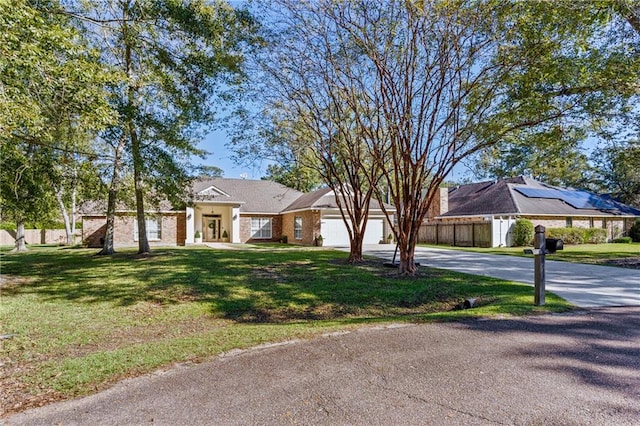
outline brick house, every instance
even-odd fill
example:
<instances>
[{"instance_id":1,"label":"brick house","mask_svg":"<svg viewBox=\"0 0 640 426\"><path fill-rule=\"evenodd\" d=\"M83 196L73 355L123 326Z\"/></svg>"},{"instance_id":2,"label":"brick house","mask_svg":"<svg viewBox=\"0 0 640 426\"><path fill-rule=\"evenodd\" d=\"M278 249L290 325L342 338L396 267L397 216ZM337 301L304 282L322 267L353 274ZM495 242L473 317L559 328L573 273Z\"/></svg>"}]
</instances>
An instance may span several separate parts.
<instances>
[{"instance_id":1,"label":"brick house","mask_svg":"<svg viewBox=\"0 0 640 426\"><path fill-rule=\"evenodd\" d=\"M147 212L146 225L151 245L177 245L192 244L196 242L196 232L200 233L203 242L220 242L243 243L266 241L280 241L285 235L289 243L312 245L318 236L322 234L325 245L349 245L348 232L337 205L335 195L328 187L306 194L272 181L218 178L196 180L191 189L191 203L183 210L173 210L165 208ZM119 246L137 245L137 225L134 211L122 209L116 215L114 245ZM106 230L106 215L94 208L92 212L83 213L83 243L93 247L99 247ZM376 201L372 201L365 236L365 243L378 243L387 233L388 226L386 218ZM388 211L393 211L392 206L387 206Z\"/></svg>"},{"instance_id":2,"label":"brick house","mask_svg":"<svg viewBox=\"0 0 640 426\"><path fill-rule=\"evenodd\" d=\"M441 189L421 230L421 242L495 247L511 245L511 230L516 220L520 218L530 219L535 225L542 225L548 228L573 227L606 229L608 240L625 235L640 214L640 210L604 197L586 191L554 187L523 176L507 179L477 183Z\"/></svg>"}]
</instances>

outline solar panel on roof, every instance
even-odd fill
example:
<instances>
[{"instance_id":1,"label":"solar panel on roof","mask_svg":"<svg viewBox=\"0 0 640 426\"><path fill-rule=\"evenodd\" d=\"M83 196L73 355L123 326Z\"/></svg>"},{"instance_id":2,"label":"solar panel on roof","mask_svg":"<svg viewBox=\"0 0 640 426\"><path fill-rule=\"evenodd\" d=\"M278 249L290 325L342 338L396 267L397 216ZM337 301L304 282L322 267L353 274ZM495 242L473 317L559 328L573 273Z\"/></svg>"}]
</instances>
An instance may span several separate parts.
<instances>
[{"instance_id":1,"label":"solar panel on roof","mask_svg":"<svg viewBox=\"0 0 640 426\"><path fill-rule=\"evenodd\" d=\"M598 209L605 210L617 208L612 203L600 197L585 191L565 190L536 188L516 187L514 189L526 197L531 198L557 199L565 202L575 208L580 209Z\"/></svg>"}]
</instances>

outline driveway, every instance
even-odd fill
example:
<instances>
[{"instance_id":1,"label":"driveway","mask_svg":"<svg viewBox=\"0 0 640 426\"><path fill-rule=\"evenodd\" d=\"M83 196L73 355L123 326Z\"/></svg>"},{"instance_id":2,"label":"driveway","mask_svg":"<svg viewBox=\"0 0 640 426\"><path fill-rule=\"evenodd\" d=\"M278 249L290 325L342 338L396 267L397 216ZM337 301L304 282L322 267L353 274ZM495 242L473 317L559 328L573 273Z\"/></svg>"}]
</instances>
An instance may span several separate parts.
<instances>
[{"instance_id":1,"label":"driveway","mask_svg":"<svg viewBox=\"0 0 640 426\"><path fill-rule=\"evenodd\" d=\"M579 307L636 306L640 306L640 270L603 266L580 264L553 260L553 254L546 257L546 290L556 294ZM452 250L423 247L417 247L415 258L421 265L467 273L504 279L534 285L534 263L533 256L528 258L504 255L492 255ZM364 253L386 259L392 260L395 246L389 245L366 245L364 249Z\"/></svg>"},{"instance_id":2,"label":"driveway","mask_svg":"<svg viewBox=\"0 0 640 426\"><path fill-rule=\"evenodd\" d=\"M227 354L207 363L181 365L169 370L121 382L107 391L81 399L54 404L0 420L7 425L254 425L314 424L318 425L637 425L640 418L640 308L607 308L556 315L509 319L476 320L467 322L378 327Z\"/></svg>"}]
</instances>

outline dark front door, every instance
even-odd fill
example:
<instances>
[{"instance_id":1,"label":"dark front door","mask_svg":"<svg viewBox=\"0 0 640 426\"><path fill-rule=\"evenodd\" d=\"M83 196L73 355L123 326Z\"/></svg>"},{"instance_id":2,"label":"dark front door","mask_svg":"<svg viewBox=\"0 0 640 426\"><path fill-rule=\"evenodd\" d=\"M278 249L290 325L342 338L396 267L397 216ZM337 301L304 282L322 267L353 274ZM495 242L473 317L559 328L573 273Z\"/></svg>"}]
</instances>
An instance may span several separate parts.
<instances>
[{"instance_id":1,"label":"dark front door","mask_svg":"<svg viewBox=\"0 0 640 426\"><path fill-rule=\"evenodd\" d=\"M204 241L215 241L220 240L221 236L221 219L219 215L214 216L206 216L204 222L205 236Z\"/></svg>"}]
</instances>

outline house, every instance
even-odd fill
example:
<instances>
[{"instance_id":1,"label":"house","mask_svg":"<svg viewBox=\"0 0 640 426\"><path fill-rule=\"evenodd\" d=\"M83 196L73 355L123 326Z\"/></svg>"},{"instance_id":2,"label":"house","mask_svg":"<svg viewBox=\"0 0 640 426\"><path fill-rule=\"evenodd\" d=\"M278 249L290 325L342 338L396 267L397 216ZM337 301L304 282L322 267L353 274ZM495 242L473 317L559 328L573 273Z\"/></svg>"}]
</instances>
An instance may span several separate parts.
<instances>
[{"instance_id":1,"label":"house","mask_svg":"<svg viewBox=\"0 0 640 426\"><path fill-rule=\"evenodd\" d=\"M184 210L159 209L153 212L147 212L146 223L150 245L179 245L196 243L195 236L198 231L204 242L218 242L245 243L268 241L280 241L285 235L289 243L312 245L318 236L322 235L325 245L349 245L348 233L339 211L334 192L327 187L310 193L303 193L272 181L218 178L196 180L191 189L191 201ZM137 245L137 223L134 210L119 209L116 216L114 244L120 246ZM106 228L104 211L83 214L83 241L90 246L100 247ZM372 200L365 236L365 243L378 243L387 233L387 220L379 205ZM390 205L387 210L394 211Z\"/></svg>"},{"instance_id":2,"label":"house","mask_svg":"<svg viewBox=\"0 0 640 426\"><path fill-rule=\"evenodd\" d=\"M494 247L511 245L511 229L516 220L522 217L531 220L536 225L542 225L548 228L573 227L606 229L608 240L624 235L640 215L640 210L605 197L581 190L561 188L550 186L530 178L521 177L463 185L441 189L435 200L431 211L421 230L420 241L424 242L466 246L479 246Z\"/></svg>"}]
</instances>

